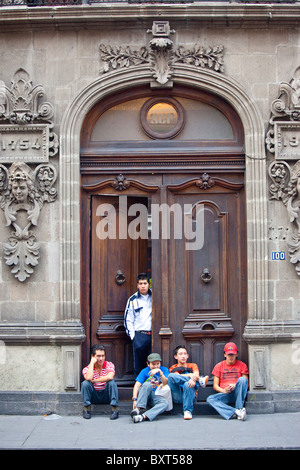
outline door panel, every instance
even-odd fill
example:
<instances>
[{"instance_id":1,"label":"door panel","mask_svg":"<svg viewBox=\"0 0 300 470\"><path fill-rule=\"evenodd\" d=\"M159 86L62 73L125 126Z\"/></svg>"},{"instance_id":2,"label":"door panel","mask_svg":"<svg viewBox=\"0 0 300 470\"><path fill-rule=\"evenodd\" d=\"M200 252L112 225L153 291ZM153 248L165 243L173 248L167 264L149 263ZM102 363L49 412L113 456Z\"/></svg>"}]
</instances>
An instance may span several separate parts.
<instances>
[{"instance_id":1,"label":"door panel","mask_svg":"<svg viewBox=\"0 0 300 470\"><path fill-rule=\"evenodd\" d=\"M131 383L133 379L133 366L131 342L125 332L123 324L124 312L127 300L136 290L136 277L138 273L147 271L147 239L138 238L136 240L126 236L128 226L132 219L128 215L128 210L130 206L138 202L147 206L147 199L130 197L125 198L126 206L121 202L122 198L111 196L97 196L91 196L91 343L103 343L106 347L106 355L116 366L116 379L119 384Z\"/></svg>"},{"instance_id":2,"label":"door panel","mask_svg":"<svg viewBox=\"0 0 300 470\"><path fill-rule=\"evenodd\" d=\"M182 185L181 188L169 186L168 205L180 204L183 213L185 207L193 207L193 219L195 224L197 215L196 209L203 211L203 228L204 239L202 248L193 250L187 248L187 241L185 237L170 240L168 244L168 269L170 274L169 293L169 328L172 333L169 337L169 349L181 344L187 344L192 360L198 363L203 374L210 374L215 363L223 359L223 347L227 341L232 340L237 343L241 358L246 359L246 348L242 340L242 334L247 315L247 302L245 286L246 272L246 262L244 196L243 184L237 184L230 187L216 186L207 190L200 190L192 181L191 185Z\"/></svg>"}]
</instances>

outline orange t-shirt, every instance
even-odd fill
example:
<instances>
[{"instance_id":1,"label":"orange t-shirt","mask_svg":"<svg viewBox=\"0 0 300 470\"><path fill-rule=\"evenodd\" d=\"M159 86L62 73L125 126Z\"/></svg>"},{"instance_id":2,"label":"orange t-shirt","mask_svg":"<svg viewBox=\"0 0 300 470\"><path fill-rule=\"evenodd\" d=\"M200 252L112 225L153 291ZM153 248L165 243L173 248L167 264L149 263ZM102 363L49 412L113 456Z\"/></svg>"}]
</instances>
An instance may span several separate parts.
<instances>
[{"instance_id":1,"label":"orange t-shirt","mask_svg":"<svg viewBox=\"0 0 300 470\"><path fill-rule=\"evenodd\" d=\"M176 364L172 366L169 368L169 372L177 373L181 375L184 375L190 373L194 373L199 372L198 366L194 363L187 363L185 367L183 367L178 364Z\"/></svg>"}]
</instances>

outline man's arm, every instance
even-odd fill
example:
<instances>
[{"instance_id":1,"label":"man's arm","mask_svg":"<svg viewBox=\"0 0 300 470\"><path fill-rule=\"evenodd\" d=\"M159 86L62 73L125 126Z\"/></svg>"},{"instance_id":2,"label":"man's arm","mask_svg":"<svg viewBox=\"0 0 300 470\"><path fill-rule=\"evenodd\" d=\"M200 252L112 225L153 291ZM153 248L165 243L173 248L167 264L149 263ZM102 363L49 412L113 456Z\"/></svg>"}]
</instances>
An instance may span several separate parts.
<instances>
[{"instance_id":1,"label":"man's arm","mask_svg":"<svg viewBox=\"0 0 300 470\"><path fill-rule=\"evenodd\" d=\"M151 376L153 376L158 373L160 376L161 382L163 386L164 386L168 384L168 380L165 376L163 372L160 368L155 368L157 369L152 369L149 374L151 378Z\"/></svg>"},{"instance_id":2,"label":"man's arm","mask_svg":"<svg viewBox=\"0 0 300 470\"><path fill-rule=\"evenodd\" d=\"M223 389L219 386L220 380L220 378L216 376L214 376L213 383L213 389L217 392L222 393L226 393L224 389Z\"/></svg>"},{"instance_id":3,"label":"man's arm","mask_svg":"<svg viewBox=\"0 0 300 470\"><path fill-rule=\"evenodd\" d=\"M109 373L96 379L90 381L93 383L106 382L110 381L114 379L115 373L113 372L109 372Z\"/></svg>"},{"instance_id":4,"label":"man's arm","mask_svg":"<svg viewBox=\"0 0 300 470\"><path fill-rule=\"evenodd\" d=\"M220 378L218 376L214 376L213 384L213 388L216 392L223 393L230 393L233 389L231 385L227 386L225 389L221 388L219 384L220 384Z\"/></svg>"},{"instance_id":5,"label":"man's arm","mask_svg":"<svg viewBox=\"0 0 300 470\"><path fill-rule=\"evenodd\" d=\"M133 401L133 409L137 408L136 407L136 401L138 394L140 388L142 384L140 382L136 381L133 389L133 393L132 397Z\"/></svg>"},{"instance_id":6,"label":"man's arm","mask_svg":"<svg viewBox=\"0 0 300 470\"><path fill-rule=\"evenodd\" d=\"M125 309L124 320L124 324L126 331L127 335L130 336L130 337L132 341L135 335L134 324L134 318L135 320L134 314L134 310L132 301L129 298Z\"/></svg>"},{"instance_id":7,"label":"man's arm","mask_svg":"<svg viewBox=\"0 0 300 470\"><path fill-rule=\"evenodd\" d=\"M185 375L190 376L189 386L190 388L194 388L197 381L199 381L200 376L199 371L199 370L196 364L193 364L193 372Z\"/></svg>"},{"instance_id":8,"label":"man's arm","mask_svg":"<svg viewBox=\"0 0 300 470\"><path fill-rule=\"evenodd\" d=\"M94 366L97 361L97 359L96 358L92 356L89 364L88 369L85 375L84 376L85 380L90 381L92 381L93 378Z\"/></svg>"}]
</instances>

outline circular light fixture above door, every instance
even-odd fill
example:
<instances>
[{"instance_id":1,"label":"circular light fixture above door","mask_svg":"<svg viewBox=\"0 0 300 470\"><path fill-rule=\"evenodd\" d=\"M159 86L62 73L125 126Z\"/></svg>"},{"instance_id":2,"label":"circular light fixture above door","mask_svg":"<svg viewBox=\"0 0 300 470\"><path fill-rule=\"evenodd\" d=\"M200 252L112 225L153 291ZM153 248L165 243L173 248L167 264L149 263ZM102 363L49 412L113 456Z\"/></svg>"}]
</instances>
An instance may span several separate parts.
<instances>
[{"instance_id":1,"label":"circular light fixture above door","mask_svg":"<svg viewBox=\"0 0 300 470\"><path fill-rule=\"evenodd\" d=\"M171 139L178 135L181 131L184 125L184 111L179 102L172 98L163 99L157 98L152 98L143 105L140 116L141 118L141 124L144 131L148 136L154 139Z\"/></svg>"}]
</instances>

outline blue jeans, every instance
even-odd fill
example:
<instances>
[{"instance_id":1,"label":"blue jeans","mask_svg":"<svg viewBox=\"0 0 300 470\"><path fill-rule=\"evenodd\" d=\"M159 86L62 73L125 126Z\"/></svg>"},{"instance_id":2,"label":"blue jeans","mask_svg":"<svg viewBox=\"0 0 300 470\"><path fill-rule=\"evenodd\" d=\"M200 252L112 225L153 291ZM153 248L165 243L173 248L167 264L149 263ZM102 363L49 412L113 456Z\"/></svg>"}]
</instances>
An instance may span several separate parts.
<instances>
[{"instance_id":1,"label":"blue jeans","mask_svg":"<svg viewBox=\"0 0 300 470\"><path fill-rule=\"evenodd\" d=\"M117 386L115 381L113 380L106 382L105 390L97 391L95 390L93 385L90 381L84 380L81 385L81 393L84 406L88 406L92 404L109 404L112 406L118 406L118 391Z\"/></svg>"},{"instance_id":2,"label":"blue jeans","mask_svg":"<svg viewBox=\"0 0 300 470\"><path fill-rule=\"evenodd\" d=\"M170 387L172 393L173 403L183 403L183 411L188 411L193 412L193 406L197 398L196 392L200 385L197 381L194 388L190 388L188 384L190 377L189 377L175 373L170 373L168 377L168 383Z\"/></svg>"},{"instance_id":3,"label":"blue jeans","mask_svg":"<svg viewBox=\"0 0 300 470\"><path fill-rule=\"evenodd\" d=\"M224 393L218 393L211 395L207 397L207 403L211 406L223 417L227 420L232 417L236 409L240 409L243 408L245 400L247 394L248 380L244 377L240 377L237 382L234 390L228 394ZM229 403L234 404L234 407L230 406Z\"/></svg>"},{"instance_id":4,"label":"blue jeans","mask_svg":"<svg viewBox=\"0 0 300 470\"><path fill-rule=\"evenodd\" d=\"M151 421L157 417L160 414L166 411L168 407L168 402L163 396L155 395L155 391L152 388L152 384L149 382L144 382L144 383L139 390L138 397L136 404L136 407L146 409L147 404L152 405L152 408L142 413L147 416L147 418Z\"/></svg>"}]
</instances>

